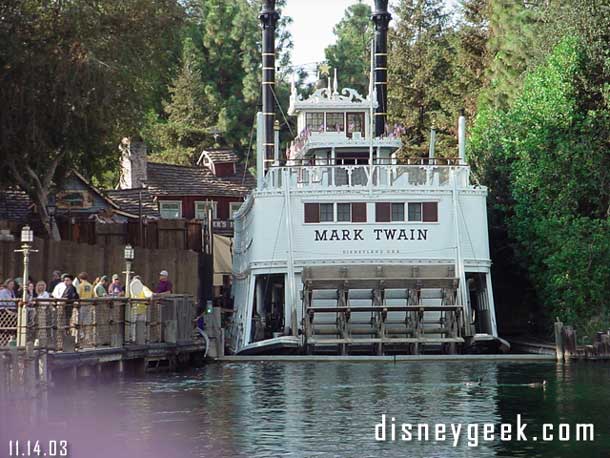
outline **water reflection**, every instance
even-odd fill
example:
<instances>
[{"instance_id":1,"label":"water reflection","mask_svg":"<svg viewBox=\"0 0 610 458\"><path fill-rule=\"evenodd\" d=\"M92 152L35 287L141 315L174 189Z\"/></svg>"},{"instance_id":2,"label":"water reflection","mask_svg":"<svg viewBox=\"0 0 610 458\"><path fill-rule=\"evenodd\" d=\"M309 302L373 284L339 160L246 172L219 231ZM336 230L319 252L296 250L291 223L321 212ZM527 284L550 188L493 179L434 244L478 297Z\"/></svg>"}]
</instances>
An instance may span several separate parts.
<instances>
[{"instance_id":1,"label":"water reflection","mask_svg":"<svg viewBox=\"0 0 610 458\"><path fill-rule=\"evenodd\" d=\"M267 456L342 456L477 457L504 456L519 457L604 456L601 451L610 449L608 407L610 366L598 364L563 366L553 364L475 363L288 363L258 362L239 364L213 364L192 373L154 376L136 380L108 380L101 383L86 382L58 386L49 398L49 422L41 427L9 434L38 435L71 440L73 457L122 456L172 457ZM468 448L465 432L456 448L449 434L445 442L376 442L374 428L383 413L397 424L399 440L401 423L515 423L516 415L521 414L528 425L528 434L539 433L542 423L594 422L597 436L594 443L558 442L479 442L478 447ZM527 387L527 383L547 379L549 389ZM465 381L474 381L482 377L481 386L466 386Z\"/></svg>"}]
</instances>

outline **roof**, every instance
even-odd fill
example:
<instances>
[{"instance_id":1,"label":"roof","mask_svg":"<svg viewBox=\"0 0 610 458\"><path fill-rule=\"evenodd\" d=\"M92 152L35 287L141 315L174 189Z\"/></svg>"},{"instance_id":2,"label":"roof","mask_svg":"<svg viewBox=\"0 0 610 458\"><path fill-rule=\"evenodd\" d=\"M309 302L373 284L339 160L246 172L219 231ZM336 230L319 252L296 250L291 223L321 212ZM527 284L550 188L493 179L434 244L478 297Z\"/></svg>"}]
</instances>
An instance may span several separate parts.
<instances>
[{"instance_id":1,"label":"roof","mask_svg":"<svg viewBox=\"0 0 610 458\"><path fill-rule=\"evenodd\" d=\"M145 188L135 188L133 189L111 190L106 191L106 193L123 211L133 215L139 216L139 206L140 192L142 199L142 214L144 217L155 218L159 218L158 207L153 195Z\"/></svg>"},{"instance_id":2,"label":"roof","mask_svg":"<svg viewBox=\"0 0 610 458\"><path fill-rule=\"evenodd\" d=\"M8 220L20 223L26 222L30 214L31 198L24 192L17 189L9 189L5 190L0 190L0 220Z\"/></svg>"},{"instance_id":3,"label":"roof","mask_svg":"<svg viewBox=\"0 0 610 458\"><path fill-rule=\"evenodd\" d=\"M147 168L147 187L154 196L195 196L244 197L254 186L255 180L250 173L246 172L246 178L242 184L244 170L242 165L236 164L236 176L216 177L207 167L186 166L149 162Z\"/></svg>"},{"instance_id":4,"label":"roof","mask_svg":"<svg viewBox=\"0 0 610 458\"><path fill-rule=\"evenodd\" d=\"M225 162L232 162L234 163L239 162L239 157L234 152L229 149L215 149L211 150L203 150L197 162L200 166L204 156L208 156L212 162L218 163Z\"/></svg>"}]
</instances>

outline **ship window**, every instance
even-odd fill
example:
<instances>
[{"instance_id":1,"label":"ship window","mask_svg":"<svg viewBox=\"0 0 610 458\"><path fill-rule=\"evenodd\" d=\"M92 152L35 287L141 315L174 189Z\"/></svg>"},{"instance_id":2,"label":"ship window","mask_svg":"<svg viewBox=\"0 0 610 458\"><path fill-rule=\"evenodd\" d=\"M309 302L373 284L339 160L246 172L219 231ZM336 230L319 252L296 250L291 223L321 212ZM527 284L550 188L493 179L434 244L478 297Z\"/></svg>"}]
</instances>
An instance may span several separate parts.
<instances>
[{"instance_id":1,"label":"ship window","mask_svg":"<svg viewBox=\"0 0 610 458\"><path fill-rule=\"evenodd\" d=\"M327 132L342 132L345 130L344 127L345 120L344 119L344 113L326 113Z\"/></svg>"},{"instance_id":2,"label":"ship window","mask_svg":"<svg viewBox=\"0 0 610 458\"><path fill-rule=\"evenodd\" d=\"M305 223L320 223L319 205L318 203L304 203L304 211Z\"/></svg>"},{"instance_id":3,"label":"ship window","mask_svg":"<svg viewBox=\"0 0 610 458\"><path fill-rule=\"evenodd\" d=\"M359 132L364 137L364 113L347 113L347 122L348 130L347 128L348 136L351 138L354 132Z\"/></svg>"},{"instance_id":4,"label":"ship window","mask_svg":"<svg viewBox=\"0 0 610 458\"><path fill-rule=\"evenodd\" d=\"M320 222L330 222L334 221L334 204L330 203L322 203L324 204L319 204L320 206Z\"/></svg>"},{"instance_id":5,"label":"ship window","mask_svg":"<svg viewBox=\"0 0 610 458\"><path fill-rule=\"evenodd\" d=\"M438 222L438 202L424 202L422 205L422 210L423 218L422 218L424 222Z\"/></svg>"},{"instance_id":6,"label":"ship window","mask_svg":"<svg viewBox=\"0 0 610 458\"><path fill-rule=\"evenodd\" d=\"M405 220L405 208L404 203L392 203L391 206L391 221L394 222L401 222Z\"/></svg>"},{"instance_id":7,"label":"ship window","mask_svg":"<svg viewBox=\"0 0 610 458\"><path fill-rule=\"evenodd\" d=\"M390 222L391 212L391 208L390 203L384 202L376 202L376 222Z\"/></svg>"},{"instance_id":8,"label":"ship window","mask_svg":"<svg viewBox=\"0 0 610 458\"><path fill-rule=\"evenodd\" d=\"M320 131L320 132L324 131L324 113L310 112L306 112L306 128L312 131L316 132Z\"/></svg>"},{"instance_id":9,"label":"ship window","mask_svg":"<svg viewBox=\"0 0 610 458\"><path fill-rule=\"evenodd\" d=\"M352 220L352 205L349 203L338 203L337 206L337 221L342 222L351 222Z\"/></svg>"},{"instance_id":10,"label":"ship window","mask_svg":"<svg viewBox=\"0 0 610 458\"><path fill-rule=\"evenodd\" d=\"M408 221L422 221L422 203L415 203L412 202L408 203Z\"/></svg>"}]
</instances>

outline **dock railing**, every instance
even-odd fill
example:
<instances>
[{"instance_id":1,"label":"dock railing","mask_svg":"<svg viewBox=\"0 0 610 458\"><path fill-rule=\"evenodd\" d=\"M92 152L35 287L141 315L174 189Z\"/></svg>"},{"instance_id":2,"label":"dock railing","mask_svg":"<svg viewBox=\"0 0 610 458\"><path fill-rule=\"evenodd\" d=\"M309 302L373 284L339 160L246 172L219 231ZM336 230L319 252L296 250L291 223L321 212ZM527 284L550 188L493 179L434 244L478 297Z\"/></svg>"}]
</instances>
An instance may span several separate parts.
<instances>
[{"instance_id":1,"label":"dock railing","mask_svg":"<svg viewBox=\"0 0 610 458\"><path fill-rule=\"evenodd\" d=\"M185 295L161 295L146 299L140 299L119 297L87 299L73 301L64 299L35 299L25 305L27 319L20 330L26 334L26 342L50 351L69 351L91 349L102 347L120 347L137 344L142 345L156 343L185 343L191 341L194 327L195 307L193 296ZM17 335L17 309L25 306L18 300L3 300L0 304L0 347L8 345Z\"/></svg>"}]
</instances>

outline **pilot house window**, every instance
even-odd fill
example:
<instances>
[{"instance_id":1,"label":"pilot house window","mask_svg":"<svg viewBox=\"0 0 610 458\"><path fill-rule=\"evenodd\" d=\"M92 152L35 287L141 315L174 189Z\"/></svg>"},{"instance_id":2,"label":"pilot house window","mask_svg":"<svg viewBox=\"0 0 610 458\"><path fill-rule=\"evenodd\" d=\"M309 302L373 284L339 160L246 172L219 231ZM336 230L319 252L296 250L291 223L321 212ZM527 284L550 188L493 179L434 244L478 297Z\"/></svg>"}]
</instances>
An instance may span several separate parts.
<instances>
[{"instance_id":1,"label":"pilot house window","mask_svg":"<svg viewBox=\"0 0 610 458\"><path fill-rule=\"evenodd\" d=\"M344 117L344 113L326 113L327 132L341 132L345 131L344 126L345 121Z\"/></svg>"},{"instance_id":2,"label":"pilot house window","mask_svg":"<svg viewBox=\"0 0 610 458\"><path fill-rule=\"evenodd\" d=\"M308 112L306 114L306 128L313 132L324 131L324 113Z\"/></svg>"}]
</instances>

